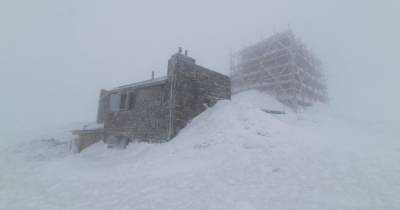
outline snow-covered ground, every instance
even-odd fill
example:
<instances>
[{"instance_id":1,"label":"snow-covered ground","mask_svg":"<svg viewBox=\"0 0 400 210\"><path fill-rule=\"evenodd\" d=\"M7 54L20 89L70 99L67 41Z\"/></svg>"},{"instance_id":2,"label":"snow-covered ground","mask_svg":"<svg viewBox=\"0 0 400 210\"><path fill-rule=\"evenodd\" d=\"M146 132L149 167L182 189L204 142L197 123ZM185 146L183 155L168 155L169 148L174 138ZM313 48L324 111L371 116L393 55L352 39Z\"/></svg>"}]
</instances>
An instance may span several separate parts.
<instances>
[{"instance_id":1,"label":"snow-covered ground","mask_svg":"<svg viewBox=\"0 0 400 210\"><path fill-rule=\"evenodd\" d=\"M367 209L400 209L400 137L394 125L379 123L358 122L334 115L324 106L315 107L298 116L284 108L287 114L283 115L271 115L260 110L283 106L267 96L254 91L236 95L232 101L222 101L196 118L171 142L163 144L130 144L126 150L107 149L102 143L98 143L78 154L68 154L69 129L61 130L40 138L29 135L9 135L0 137L0 209L106 209L241 209L292 210Z\"/></svg>"}]
</instances>

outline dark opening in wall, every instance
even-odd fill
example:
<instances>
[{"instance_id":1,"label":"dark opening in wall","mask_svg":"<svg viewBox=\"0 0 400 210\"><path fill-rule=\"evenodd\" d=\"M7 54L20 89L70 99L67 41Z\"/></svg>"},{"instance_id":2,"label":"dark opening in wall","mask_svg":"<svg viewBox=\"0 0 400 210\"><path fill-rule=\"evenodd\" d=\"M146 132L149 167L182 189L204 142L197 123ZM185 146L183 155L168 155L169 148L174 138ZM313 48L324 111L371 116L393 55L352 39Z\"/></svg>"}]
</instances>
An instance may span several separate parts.
<instances>
[{"instance_id":1,"label":"dark opening in wall","mask_svg":"<svg viewBox=\"0 0 400 210\"><path fill-rule=\"evenodd\" d=\"M121 95L120 110L124 110L126 107L127 95L128 94L124 93L122 94Z\"/></svg>"},{"instance_id":2,"label":"dark opening in wall","mask_svg":"<svg viewBox=\"0 0 400 210\"><path fill-rule=\"evenodd\" d=\"M129 110L131 110L135 107L136 99L136 94L134 92L130 92L129 95L129 102L128 106Z\"/></svg>"}]
</instances>

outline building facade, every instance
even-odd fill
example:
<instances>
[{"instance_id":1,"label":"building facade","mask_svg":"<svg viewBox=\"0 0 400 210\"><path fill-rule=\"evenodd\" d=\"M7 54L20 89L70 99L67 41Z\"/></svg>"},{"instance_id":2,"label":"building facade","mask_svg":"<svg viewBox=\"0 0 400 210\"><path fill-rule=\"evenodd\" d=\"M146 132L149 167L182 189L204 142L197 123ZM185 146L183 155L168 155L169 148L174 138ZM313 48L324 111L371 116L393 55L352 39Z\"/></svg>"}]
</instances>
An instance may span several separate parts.
<instances>
[{"instance_id":1,"label":"building facade","mask_svg":"<svg viewBox=\"0 0 400 210\"><path fill-rule=\"evenodd\" d=\"M80 137L75 140L76 151L80 151L91 144L101 140L107 143L118 142L122 141L127 142L135 141L139 142L160 143L168 141L177 135L180 130L186 126L188 122L206 109L216 104L218 100L227 99L229 100L231 96L231 86L229 77L198 65L196 63L194 59L184 54L180 51L172 56L168 62L168 69L166 77L154 78L150 80L126 85L109 90L101 90L100 95L98 108L97 123L104 126L93 129L85 129L72 132Z\"/></svg>"}]
</instances>

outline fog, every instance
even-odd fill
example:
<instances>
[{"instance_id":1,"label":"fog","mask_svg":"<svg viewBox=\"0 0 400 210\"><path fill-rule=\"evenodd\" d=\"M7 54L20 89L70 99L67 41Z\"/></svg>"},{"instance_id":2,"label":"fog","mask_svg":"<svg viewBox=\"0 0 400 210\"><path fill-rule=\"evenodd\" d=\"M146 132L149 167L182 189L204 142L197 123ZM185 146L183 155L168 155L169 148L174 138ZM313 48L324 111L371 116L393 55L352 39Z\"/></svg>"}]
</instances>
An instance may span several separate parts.
<instances>
[{"instance_id":1,"label":"fog","mask_svg":"<svg viewBox=\"0 0 400 210\"><path fill-rule=\"evenodd\" d=\"M75 0L63 1L41 0L2 0L0 4L0 132L8 132L41 128L83 121L95 121L98 95L101 88L107 89L121 85L150 78L152 70L159 76L166 75L168 57L176 52L178 45L189 50L189 55L195 58L198 64L229 75L229 53L256 42L288 27L293 30L323 62L327 81L331 108L340 115L367 122L379 121L398 122L400 102L399 67L400 32L399 19L400 1L351 0L323 1L315 0L293 1L286 0L272 1L241 1L227 0L215 1L207 0L199 1L179 0L159 1L95 0L81 1Z\"/></svg>"}]
</instances>

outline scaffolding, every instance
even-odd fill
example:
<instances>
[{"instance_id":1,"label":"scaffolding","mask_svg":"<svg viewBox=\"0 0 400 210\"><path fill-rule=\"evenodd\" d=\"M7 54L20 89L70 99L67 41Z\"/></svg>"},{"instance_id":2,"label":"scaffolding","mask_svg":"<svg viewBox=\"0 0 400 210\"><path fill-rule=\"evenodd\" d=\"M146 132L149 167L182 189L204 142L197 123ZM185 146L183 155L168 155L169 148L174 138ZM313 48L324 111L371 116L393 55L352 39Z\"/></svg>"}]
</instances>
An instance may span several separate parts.
<instances>
[{"instance_id":1,"label":"scaffolding","mask_svg":"<svg viewBox=\"0 0 400 210\"><path fill-rule=\"evenodd\" d=\"M323 102L327 101L326 87L321 63L290 30L275 34L268 38L231 55L231 61L230 65L232 85L232 93L236 93L248 90L255 89L268 93L276 97L280 101L296 111L309 106L316 102Z\"/></svg>"}]
</instances>

